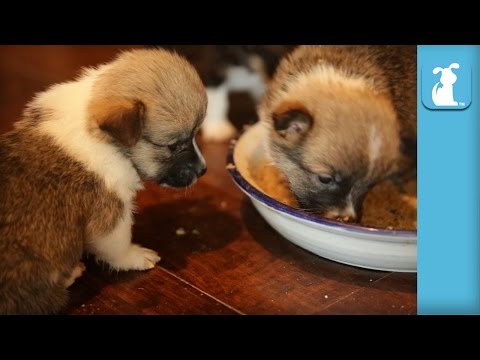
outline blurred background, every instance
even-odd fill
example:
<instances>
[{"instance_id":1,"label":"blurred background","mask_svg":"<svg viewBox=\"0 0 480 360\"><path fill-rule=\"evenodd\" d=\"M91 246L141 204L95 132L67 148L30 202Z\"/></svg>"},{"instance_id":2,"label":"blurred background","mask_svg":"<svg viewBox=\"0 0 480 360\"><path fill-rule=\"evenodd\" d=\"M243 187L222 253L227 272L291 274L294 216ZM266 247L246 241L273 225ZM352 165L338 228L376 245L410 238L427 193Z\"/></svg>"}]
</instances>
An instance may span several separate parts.
<instances>
[{"instance_id":1,"label":"blurred background","mask_svg":"<svg viewBox=\"0 0 480 360\"><path fill-rule=\"evenodd\" d=\"M18 120L26 103L32 98L35 93L43 90L54 83L73 79L82 66L90 66L110 60L118 51L135 47L133 46L54 46L37 45L33 46L0 46L0 133L10 130L14 121Z\"/></svg>"}]
</instances>

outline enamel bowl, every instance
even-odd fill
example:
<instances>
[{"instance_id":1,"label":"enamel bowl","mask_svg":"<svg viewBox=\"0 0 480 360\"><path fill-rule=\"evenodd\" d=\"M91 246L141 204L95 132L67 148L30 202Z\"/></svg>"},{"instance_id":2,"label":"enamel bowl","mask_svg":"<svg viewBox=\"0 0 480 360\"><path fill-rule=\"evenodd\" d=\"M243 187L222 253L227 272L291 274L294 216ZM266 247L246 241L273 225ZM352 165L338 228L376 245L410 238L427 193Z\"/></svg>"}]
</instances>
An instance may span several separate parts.
<instances>
[{"instance_id":1,"label":"enamel bowl","mask_svg":"<svg viewBox=\"0 0 480 360\"><path fill-rule=\"evenodd\" d=\"M227 168L236 184L250 199L257 210L270 225L285 238L297 245L319 256L342 263L354 266L377 270L403 272L417 272L417 231L392 230L366 227L358 225L341 223L333 220L323 219L281 203L262 192L251 174L268 162L268 156L264 148L265 130L261 123L257 123L245 132L230 150L227 161Z\"/></svg>"}]
</instances>

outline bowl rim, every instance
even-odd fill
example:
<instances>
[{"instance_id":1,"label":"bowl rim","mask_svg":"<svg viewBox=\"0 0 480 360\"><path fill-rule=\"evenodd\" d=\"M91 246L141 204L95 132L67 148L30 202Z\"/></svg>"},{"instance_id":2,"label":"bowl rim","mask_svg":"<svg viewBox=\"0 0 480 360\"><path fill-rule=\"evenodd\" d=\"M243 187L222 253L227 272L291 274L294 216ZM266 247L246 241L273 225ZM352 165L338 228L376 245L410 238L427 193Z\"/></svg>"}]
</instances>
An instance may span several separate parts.
<instances>
[{"instance_id":1,"label":"bowl rim","mask_svg":"<svg viewBox=\"0 0 480 360\"><path fill-rule=\"evenodd\" d=\"M246 131L236 139L229 148L227 156L227 169L235 182L246 194L250 195L256 200L273 209L291 217L298 218L334 230L338 230L361 235L365 235L393 237L400 237L412 239L417 239L417 234L418 230L392 230L374 227L367 227L354 224L342 223L328 219L323 219L282 203L278 201L266 194L260 191L240 174L237 168L234 158L234 152L238 141L241 136L245 135Z\"/></svg>"}]
</instances>

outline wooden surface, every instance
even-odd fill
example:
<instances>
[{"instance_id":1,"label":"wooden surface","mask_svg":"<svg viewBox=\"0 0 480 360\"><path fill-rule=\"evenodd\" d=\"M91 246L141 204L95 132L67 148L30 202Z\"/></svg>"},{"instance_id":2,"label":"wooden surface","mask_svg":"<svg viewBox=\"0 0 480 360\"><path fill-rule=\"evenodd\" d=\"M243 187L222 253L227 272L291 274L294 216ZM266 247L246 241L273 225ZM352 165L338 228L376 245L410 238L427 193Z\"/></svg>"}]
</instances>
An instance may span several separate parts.
<instances>
[{"instance_id":1,"label":"wooden surface","mask_svg":"<svg viewBox=\"0 0 480 360\"><path fill-rule=\"evenodd\" d=\"M147 182L146 189L138 194L139 211L133 231L134 241L158 251L163 260L153 269L146 272L112 272L91 258L86 259L87 271L71 288L71 303L64 313L69 314L416 314L416 274L407 274L373 271L342 265L316 256L294 245L276 233L261 217L243 194L235 186L225 168L228 144L207 144L199 142L208 164L208 172L195 186L187 190L168 190ZM8 131L19 116L26 102L37 92L56 82L72 79L80 67L110 60L120 48L101 46L0 46L0 132ZM234 104L231 113L238 125L255 116L250 100L239 94L233 97ZM185 229L186 235L176 235L179 228Z\"/></svg>"}]
</instances>

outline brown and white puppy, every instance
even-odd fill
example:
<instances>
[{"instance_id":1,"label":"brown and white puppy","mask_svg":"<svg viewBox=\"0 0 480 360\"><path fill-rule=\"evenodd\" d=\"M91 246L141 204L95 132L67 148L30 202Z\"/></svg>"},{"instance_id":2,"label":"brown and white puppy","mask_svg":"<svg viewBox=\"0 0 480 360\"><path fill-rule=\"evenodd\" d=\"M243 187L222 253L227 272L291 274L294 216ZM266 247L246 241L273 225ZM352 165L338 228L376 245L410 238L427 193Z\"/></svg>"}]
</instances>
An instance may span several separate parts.
<instances>
[{"instance_id":1,"label":"brown and white puppy","mask_svg":"<svg viewBox=\"0 0 480 360\"><path fill-rule=\"evenodd\" d=\"M377 182L416 166L416 46L301 46L282 61L259 107L259 117L269 128L267 146L272 160L287 177L291 188L302 208L318 213L330 218L357 220L365 193Z\"/></svg>"},{"instance_id":2,"label":"brown and white puppy","mask_svg":"<svg viewBox=\"0 0 480 360\"><path fill-rule=\"evenodd\" d=\"M0 137L0 314L46 314L59 312L68 300L67 288L85 269L80 261L84 252L91 253L117 270L143 270L152 268L160 259L156 252L131 243L135 192L143 187L141 178L150 179L161 185L176 187L188 186L205 173L206 164L193 139L205 116L207 105L206 92L196 71L186 60L175 54L162 50L132 50L123 53L112 62L93 69L86 69L77 80L56 85L37 95L27 107L22 120L16 123L14 130Z\"/></svg>"}]
</instances>

